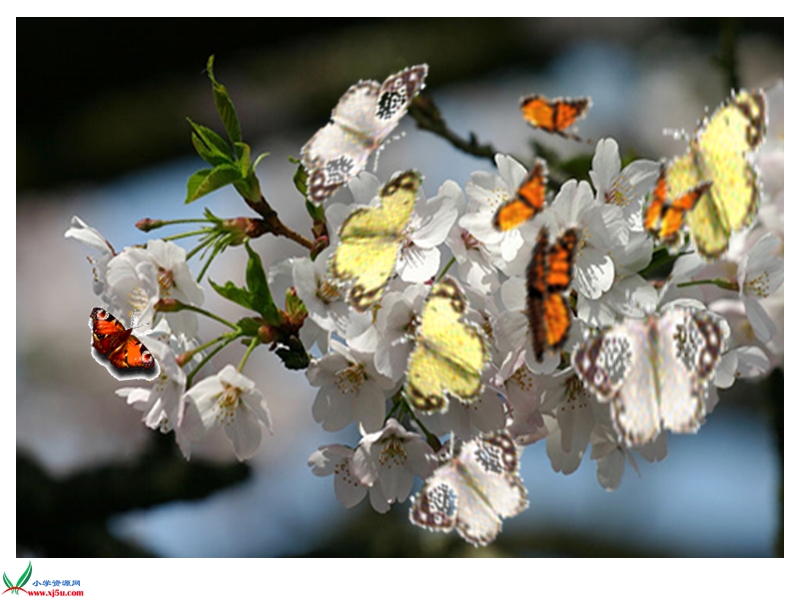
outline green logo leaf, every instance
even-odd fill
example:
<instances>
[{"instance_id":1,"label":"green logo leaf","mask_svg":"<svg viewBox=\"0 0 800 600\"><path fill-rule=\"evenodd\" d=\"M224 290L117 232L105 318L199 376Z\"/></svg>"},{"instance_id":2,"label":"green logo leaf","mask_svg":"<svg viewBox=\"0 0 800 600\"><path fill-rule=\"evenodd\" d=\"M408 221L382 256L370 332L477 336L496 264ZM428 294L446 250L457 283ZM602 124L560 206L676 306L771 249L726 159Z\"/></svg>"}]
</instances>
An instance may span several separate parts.
<instances>
[{"instance_id":1,"label":"green logo leaf","mask_svg":"<svg viewBox=\"0 0 800 600\"><path fill-rule=\"evenodd\" d=\"M30 560L27 568L17 581L16 585L13 585L8 577L4 571L3 580L7 587L7 590L12 588L12 594L18 595L20 589L30 580L32 573L32 565Z\"/></svg>"}]
</instances>

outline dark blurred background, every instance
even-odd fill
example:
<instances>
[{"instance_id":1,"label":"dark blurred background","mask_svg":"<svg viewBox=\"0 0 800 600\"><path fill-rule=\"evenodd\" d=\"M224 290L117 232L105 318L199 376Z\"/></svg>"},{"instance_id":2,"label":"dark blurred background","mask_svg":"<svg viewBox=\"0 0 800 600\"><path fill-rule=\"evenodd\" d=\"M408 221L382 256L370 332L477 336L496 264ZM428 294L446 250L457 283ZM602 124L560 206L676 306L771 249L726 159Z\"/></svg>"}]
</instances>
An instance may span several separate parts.
<instances>
[{"instance_id":1,"label":"dark blurred background","mask_svg":"<svg viewBox=\"0 0 800 600\"><path fill-rule=\"evenodd\" d=\"M186 117L221 130L204 70L209 55L216 55L215 73L235 101L245 138L256 152L272 152L259 171L263 187L284 220L306 234L309 224L291 184L292 166L287 160L327 119L339 96L358 79L380 80L410 64L429 63L426 93L436 101L453 130L530 161L532 139L565 156L592 151L585 146L534 133L520 121L516 102L525 93L593 97L594 105L580 132L589 138L615 137L625 155L657 159L680 151L682 143L663 136L663 127L692 129L705 106L716 106L732 88L766 86L783 77L784 19L113 19L17 19L17 547L19 555L69 556L167 555L172 556L413 556L474 554L458 537L429 535L408 524L405 504L385 515L375 515L365 503L349 511L335 503L332 480L313 477L304 462L321 443L355 443L355 431L325 434L309 414L314 394L302 373L287 373L264 351L264 372L252 376L268 396L277 432L247 466L237 464L224 439L212 440L187 464L171 440L142 427L138 414L113 393L119 385L89 358L86 324L95 301L84 247L62 237L74 213L102 231L118 249L148 239L132 225L141 217L174 218L199 215L205 205L221 216L250 215L236 195L226 189L184 208L185 180L202 165L193 154ZM595 482L594 463L588 460L569 478L552 472L542 443L526 449L523 475L531 494L531 509L505 525L503 535L482 554L582 556L672 555L753 556L782 555L782 374L779 370L761 384L741 383L727 393L698 436L670 436L670 453L662 464L642 466L642 479L628 467L620 490L607 494ZM424 171L428 196L448 177L463 186L472 171L493 169L488 161L464 155L405 118L398 129L409 134L383 152L379 176L411 166ZM232 250L212 267L212 278L242 280L244 260ZM274 240L258 240L258 251L269 261L300 253ZM206 292L210 308L223 313L231 309Z\"/></svg>"}]
</instances>

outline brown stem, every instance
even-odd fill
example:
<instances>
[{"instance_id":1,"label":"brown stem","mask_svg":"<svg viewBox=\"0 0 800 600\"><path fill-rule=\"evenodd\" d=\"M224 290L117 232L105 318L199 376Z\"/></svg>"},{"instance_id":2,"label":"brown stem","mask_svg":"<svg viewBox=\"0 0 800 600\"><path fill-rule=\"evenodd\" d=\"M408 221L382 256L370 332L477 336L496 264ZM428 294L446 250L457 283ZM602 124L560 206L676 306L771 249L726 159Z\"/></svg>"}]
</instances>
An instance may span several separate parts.
<instances>
[{"instance_id":1,"label":"brown stem","mask_svg":"<svg viewBox=\"0 0 800 600\"><path fill-rule=\"evenodd\" d=\"M245 196L246 203L257 213L262 216L262 220L258 221L253 221L252 225L247 232L249 237L258 237L266 233L272 233L273 235L286 237L292 240L310 250L313 246L313 242L300 234L292 230L282 223L278 216L277 212L273 209L262 195L259 202L253 202Z\"/></svg>"},{"instance_id":2,"label":"brown stem","mask_svg":"<svg viewBox=\"0 0 800 600\"><path fill-rule=\"evenodd\" d=\"M416 96L410 105L408 113L416 122L419 128L433 133L445 139L458 149L468 154L493 161L497 152L491 144L480 144L474 133L469 133L469 140L464 139L448 128L438 108L429 96Z\"/></svg>"}]
</instances>

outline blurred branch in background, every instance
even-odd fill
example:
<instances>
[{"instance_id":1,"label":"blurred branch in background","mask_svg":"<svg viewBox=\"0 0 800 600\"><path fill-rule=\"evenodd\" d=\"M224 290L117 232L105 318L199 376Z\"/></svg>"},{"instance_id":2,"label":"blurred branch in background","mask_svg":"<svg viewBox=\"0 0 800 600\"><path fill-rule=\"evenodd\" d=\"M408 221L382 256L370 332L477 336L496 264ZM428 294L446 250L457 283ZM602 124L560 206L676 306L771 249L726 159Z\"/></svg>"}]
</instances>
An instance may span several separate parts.
<instances>
[{"instance_id":1,"label":"blurred branch in background","mask_svg":"<svg viewBox=\"0 0 800 600\"><path fill-rule=\"evenodd\" d=\"M108 532L107 523L109 517L132 510L145 509L170 502L196 500L246 480L251 472L249 465L239 463L223 466L209 464L199 460L187 461L177 452L171 437L153 433L151 450L140 455L137 461L130 465L115 464L84 471L61 481L54 480L28 456L18 452L16 469L17 543L19 556L37 555L55 557L129 557L152 556L149 552L137 546L120 541Z\"/></svg>"},{"instance_id":2,"label":"blurred branch in background","mask_svg":"<svg viewBox=\"0 0 800 600\"><path fill-rule=\"evenodd\" d=\"M191 115L211 125L215 118L202 72L208 56L216 53L223 64L245 128L254 137L276 133L293 124L321 124L336 101L353 81L385 75L387 57L393 57L388 70L428 61L432 66L429 87L473 79L495 71L521 69L542 71L568 44L595 39L636 46L666 31L700 40L711 38L722 46L717 59L727 75L722 99L736 83L735 39L748 32L783 39L783 19L459 19L457 28L435 19L369 19L237 20L234 28L209 19L185 19L180 26L156 19L18 19L17 140L17 189L45 189L59 183L105 179L172 157L191 154L184 117Z\"/></svg>"}]
</instances>

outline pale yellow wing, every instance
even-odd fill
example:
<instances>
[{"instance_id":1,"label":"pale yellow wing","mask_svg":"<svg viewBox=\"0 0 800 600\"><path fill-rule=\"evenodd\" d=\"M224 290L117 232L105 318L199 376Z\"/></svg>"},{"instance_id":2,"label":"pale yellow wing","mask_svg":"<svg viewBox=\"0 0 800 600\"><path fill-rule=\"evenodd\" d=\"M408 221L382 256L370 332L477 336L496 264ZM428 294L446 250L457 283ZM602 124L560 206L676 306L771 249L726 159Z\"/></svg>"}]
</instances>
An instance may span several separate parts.
<instances>
[{"instance_id":1,"label":"pale yellow wing","mask_svg":"<svg viewBox=\"0 0 800 600\"><path fill-rule=\"evenodd\" d=\"M388 182L380 192L381 206L359 208L348 216L340 228L340 243L331 259L330 270L333 277L351 283L348 300L357 311L365 311L381 298L383 291L394 271L396 262L415 204L421 177L416 171L406 171Z\"/></svg>"},{"instance_id":2,"label":"pale yellow wing","mask_svg":"<svg viewBox=\"0 0 800 600\"><path fill-rule=\"evenodd\" d=\"M712 181L712 187L696 203L694 207L686 216L686 221L690 228L691 233L699 252L707 259L721 255L727 249L730 230L722 219L712 195L715 185ZM668 170L668 197L674 198L698 185L703 181L696 165L694 153L690 151L672 162Z\"/></svg>"},{"instance_id":3,"label":"pale yellow wing","mask_svg":"<svg viewBox=\"0 0 800 600\"><path fill-rule=\"evenodd\" d=\"M718 257L727 251L730 234L749 225L757 212L761 186L753 162L753 153L764 138L766 127L766 108L763 92L742 91L722 104L702 126L690 144L690 149L686 154L674 160L667 173L668 195L673 198L706 181L711 181L711 187L698 201L687 217L692 236L701 254L709 260Z\"/></svg>"},{"instance_id":4,"label":"pale yellow wing","mask_svg":"<svg viewBox=\"0 0 800 600\"><path fill-rule=\"evenodd\" d=\"M467 403L476 400L483 390L481 376L483 369L489 358L489 348L482 332L478 327L465 323L462 319L467 307L466 300L457 283L448 277L433 286L422 312L416 335L416 346L409 359L405 389L412 404L422 412L445 411L448 406L448 396L454 396Z\"/></svg>"},{"instance_id":5,"label":"pale yellow wing","mask_svg":"<svg viewBox=\"0 0 800 600\"><path fill-rule=\"evenodd\" d=\"M763 92L742 91L718 109L698 135L695 152L696 161L704 178L713 181L711 195L719 211L721 219L731 231L739 230L750 224L757 211L760 192L758 177L753 162L753 154L763 140L766 130L766 106Z\"/></svg>"}]
</instances>

